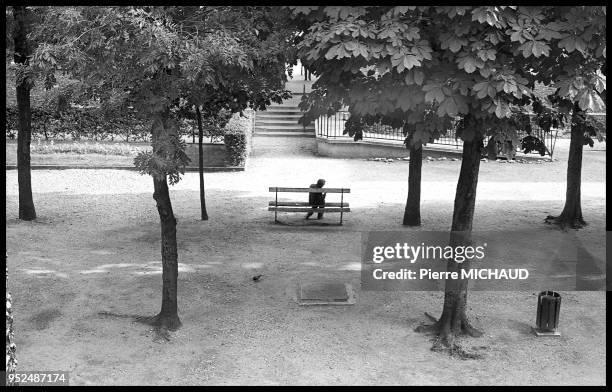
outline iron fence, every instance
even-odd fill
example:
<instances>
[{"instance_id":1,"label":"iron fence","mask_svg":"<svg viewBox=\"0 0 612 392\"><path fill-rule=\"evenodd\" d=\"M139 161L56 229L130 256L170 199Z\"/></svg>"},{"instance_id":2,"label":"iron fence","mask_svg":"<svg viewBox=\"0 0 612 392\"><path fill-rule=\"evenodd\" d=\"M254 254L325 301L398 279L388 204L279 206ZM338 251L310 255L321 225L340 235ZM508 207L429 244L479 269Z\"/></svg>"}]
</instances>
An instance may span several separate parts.
<instances>
[{"instance_id":1,"label":"iron fence","mask_svg":"<svg viewBox=\"0 0 612 392\"><path fill-rule=\"evenodd\" d=\"M315 128L317 136L335 139L348 139L352 137L343 134L345 124L350 115L348 111L340 111L331 116L321 116L315 122ZM365 126L363 130L363 139L378 140L404 141L405 139L402 129L396 128L378 123L370 126ZM461 140L456 138L455 129L449 129L445 135L432 142L432 144L448 145L458 148L462 146Z\"/></svg>"},{"instance_id":2,"label":"iron fence","mask_svg":"<svg viewBox=\"0 0 612 392\"><path fill-rule=\"evenodd\" d=\"M353 139L347 134L343 134L345 125L350 115L348 111L340 111L330 116L321 116L315 122L315 129L317 136L334 139ZM559 129L553 129L549 132L544 131L535 120L535 114L529 113L532 128L531 135L543 141L547 149L546 154L552 157L553 155L557 137L569 131L569 125ZM405 137L402 130L379 124L365 127L363 133L363 140L381 140L404 141ZM434 140L430 144L447 146L451 146L459 149L462 145L462 140L456 136L456 130L450 129L442 136ZM606 113L594 113L589 115L598 123L602 124L601 130L605 135L605 119ZM519 140L529 135L526 131L519 131L518 136Z\"/></svg>"}]
</instances>

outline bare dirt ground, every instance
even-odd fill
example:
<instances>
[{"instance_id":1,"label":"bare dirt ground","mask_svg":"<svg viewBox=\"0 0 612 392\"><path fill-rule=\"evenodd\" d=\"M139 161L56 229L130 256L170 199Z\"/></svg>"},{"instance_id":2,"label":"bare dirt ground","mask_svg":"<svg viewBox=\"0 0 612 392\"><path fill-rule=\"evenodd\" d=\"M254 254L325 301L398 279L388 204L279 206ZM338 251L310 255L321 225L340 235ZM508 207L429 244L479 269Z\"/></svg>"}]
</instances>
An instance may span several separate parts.
<instances>
[{"instance_id":1,"label":"bare dirt ground","mask_svg":"<svg viewBox=\"0 0 612 392\"><path fill-rule=\"evenodd\" d=\"M70 370L71 384L339 384L482 385L605 384L605 292L562 292L560 338L536 338L529 329L535 324L536 292L470 292L469 313L475 325L486 332L482 338L463 340L464 348L483 354L482 360L462 360L432 351L429 338L413 330L427 320L424 311L438 316L442 306L441 292L373 292L360 290L360 233L367 230L449 230L459 162L443 161L423 162L422 228L413 229L400 226L407 190L408 162L385 163L360 160L329 159L314 156L314 140L263 138L255 140L255 149L245 172L206 174L209 221L199 221L197 173L189 173L170 191L178 224L179 262L179 313L184 326L166 342L153 341L154 333L146 326L133 322L132 315L153 315L159 310L161 290L159 220L152 196L152 180L135 172L107 170L42 170L31 173L38 218L36 222L17 221L17 172L7 171L6 200L9 288L13 295L18 360L20 370ZM566 152L558 152L559 161L540 165L483 163L479 180L474 230L535 230L543 233L555 229L543 223L545 216L561 212L565 193ZM274 225L267 207L269 186L307 186L322 176L330 187L350 187L351 211L342 227L297 227ZM584 215L590 225L577 234L597 256L605 251L605 152L585 152L582 194ZM301 307L292 299L298 282L343 281L356 288L357 304L351 306ZM298 222L302 217L285 214L281 218ZM256 274L264 274L258 283L250 279ZM333 214L324 220L335 223Z\"/></svg>"}]
</instances>

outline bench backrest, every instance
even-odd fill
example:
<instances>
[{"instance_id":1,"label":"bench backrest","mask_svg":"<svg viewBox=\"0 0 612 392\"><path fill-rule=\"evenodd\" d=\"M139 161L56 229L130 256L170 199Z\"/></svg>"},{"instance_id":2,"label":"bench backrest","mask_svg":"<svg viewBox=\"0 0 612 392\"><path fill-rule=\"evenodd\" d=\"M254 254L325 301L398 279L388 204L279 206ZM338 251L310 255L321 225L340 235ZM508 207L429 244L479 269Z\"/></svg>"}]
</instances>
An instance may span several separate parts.
<instances>
[{"instance_id":1,"label":"bench backrest","mask_svg":"<svg viewBox=\"0 0 612 392\"><path fill-rule=\"evenodd\" d=\"M320 193L350 193L350 188L294 188L274 187L270 187L269 190L271 192L297 192Z\"/></svg>"}]
</instances>

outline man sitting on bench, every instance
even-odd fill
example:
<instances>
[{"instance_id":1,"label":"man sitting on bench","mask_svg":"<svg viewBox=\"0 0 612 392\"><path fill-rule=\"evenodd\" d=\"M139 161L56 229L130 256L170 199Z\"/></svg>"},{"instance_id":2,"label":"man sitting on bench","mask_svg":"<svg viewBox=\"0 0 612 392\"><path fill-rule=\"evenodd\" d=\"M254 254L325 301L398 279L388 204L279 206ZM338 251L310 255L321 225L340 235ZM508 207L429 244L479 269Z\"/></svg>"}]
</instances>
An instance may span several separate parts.
<instances>
[{"instance_id":1,"label":"man sitting on bench","mask_svg":"<svg viewBox=\"0 0 612 392\"><path fill-rule=\"evenodd\" d=\"M310 192L309 195L309 204L312 206L313 210L312 212L308 212L305 219L309 219L317 209L325 207L325 201L326 193L314 193ZM316 184L311 184L309 188L322 188L325 184L325 179L319 179ZM317 212L317 219L323 219L323 212Z\"/></svg>"}]
</instances>

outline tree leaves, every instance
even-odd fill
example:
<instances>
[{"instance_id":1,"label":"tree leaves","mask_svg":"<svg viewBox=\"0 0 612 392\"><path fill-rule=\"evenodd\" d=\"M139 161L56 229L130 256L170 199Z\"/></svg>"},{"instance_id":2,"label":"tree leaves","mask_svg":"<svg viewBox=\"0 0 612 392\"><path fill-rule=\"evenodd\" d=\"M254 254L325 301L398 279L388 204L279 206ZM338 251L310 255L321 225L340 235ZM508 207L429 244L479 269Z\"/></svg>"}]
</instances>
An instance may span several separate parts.
<instances>
[{"instance_id":1,"label":"tree leaves","mask_svg":"<svg viewBox=\"0 0 612 392\"><path fill-rule=\"evenodd\" d=\"M494 61L496 59L496 55L497 51L494 49L486 49L482 50L478 50L477 55L481 60L485 61L490 60Z\"/></svg>"},{"instance_id":2,"label":"tree leaves","mask_svg":"<svg viewBox=\"0 0 612 392\"><path fill-rule=\"evenodd\" d=\"M414 81L418 86L422 85L425 77L425 75L422 71L418 70L415 70L414 73ZM605 83L604 81L604 85L605 87Z\"/></svg>"},{"instance_id":3,"label":"tree leaves","mask_svg":"<svg viewBox=\"0 0 612 392\"><path fill-rule=\"evenodd\" d=\"M536 57L544 56L548 56L550 52L550 46L542 41L531 40L524 43L518 47L518 50L522 52L523 57L527 58L532 55Z\"/></svg>"},{"instance_id":4,"label":"tree leaves","mask_svg":"<svg viewBox=\"0 0 612 392\"><path fill-rule=\"evenodd\" d=\"M474 84L473 89L476 93L476 95L480 100L488 96L494 99L497 93L497 89L492 81L485 81Z\"/></svg>"},{"instance_id":5,"label":"tree leaves","mask_svg":"<svg viewBox=\"0 0 612 392\"><path fill-rule=\"evenodd\" d=\"M426 102L432 103L436 102L441 103L445 100L446 96L443 90L442 84L438 83L432 83L434 82L426 84L423 88L424 93L425 91L425 96L424 98Z\"/></svg>"},{"instance_id":6,"label":"tree leaves","mask_svg":"<svg viewBox=\"0 0 612 392\"><path fill-rule=\"evenodd\" d=\"M402 72L406 69L410 70L414 67L421 65L421 61L417 55L411 54L406 54L398 53L391 57L391 65L396 68L398 73Z\"/></svg>"},{"instance_id":7,"label":"tree leaves","mask_svg":"<svg viewBox=\"0 0 612 392\"><path fill-rule=\"evenodd\" d=\"M551 41L554 39L558 39L563 38L563 34L559 31L563 29L563 25L561 23L553 21L543 26L541 26L539 31L535 38L537 40Z\"/></svg>"},{"instance_id":8,"label":"tree leaves","mask_svg":"<svg viewBox=\"0 0 612 392\"><path fill-rule=\"evenodd\" d=\"M469 55L465 55L460 57L456 60L459 68L464 69L468 74L472 73L479 68L483 68L485 64L484 61L479 58Z\"/></svg>"},{"instance_id":9,"label":"tree leaves","mask_svg":"<svg viewBox=\"0 0 612 392\"><path fill-rule=\"evenodd\" d=\"M606 105L599 94L605 90L605 77L601 72L597 72L588 79L578 75L571 77L565 76L559 79L555 84L557 90L556 95L563 98L566 98L573 102L577 102L582 110L594 112L605 112Z\"/></svg>"},{"instance_id":10,"label":"tree leaves","mask_svg":"<svg viewBox=\"0 0 612 392\"><path fill-rule=\"evenodd\" d=\"M339 43L329 48L325 55L325 59L330 60L335 58L338 59L362 56L367 60L370 56L369 55L367 46L357 41L348 41Z\"/></svg>"},{"instance_id":11,"label":"tree leaves","mask_svg":"<svg viewBox=\"0 0 612 392\"><path fill-rule=\"evenodd\" d=\"M491 26L500 27L505 27L506 25L504 21L500 17L498 8L502 7L476 7L472 12L472 21L477 21L480 23L486 23Z\"/></svg>"},{"instance_id":12,"label":"tree leaves","mask_svg":"<svg viewBox=\"0 0 612 392\"><path fill-rule=\"evenodd\" d=\"M584 54L587 49L587 45L585 41L579 36L569 34L564 38L560 40L558 44L559 48L565 49L568 53L572 53L574 50L578 50Z\"/></svg>"},{"instance_id":13,"label":"tree leaves","mask_svg":"<svg viewBox=\"0 0 612 392\"><path fill-rule=\"evenodd\" d=\"M441 47L443 50L448 48L451 52L456 53L460 51L462 47L468 44L468 40L464 38L460 38L453 34L444 34L440 37Z\"/></svg>"},{"instance_id":14,"label":"tree leaves","mask_svg":"<svg viewBox=\"0 0 612 392\"><path fill-rule=\"evenodd\" d=\"M333 46L327 51L325 55L325 59L330 60L336 57L341 58L345 56L346 51L344 48L344 43L340 43ZM342 47L342 51L339 55L340 49Z\"/></svg>"},{"instance_id":15,"label":"tree leaves","mask_svg":"<svg viewBox=\"0 0 612 392\"><path fill-rule=\"evenodd\" d=\"M518 126L511 121L516 110L529 104L533 85L538 81L550 85L553 81L561 94L592 108L601 107L599 93L605 91L605 77L593 77L605 57L605 16L600 8L584 6L567 7L549 6L506 7L500 6L470 7L424 7L409 9L363 7L364 14L337 20L320 14L310 29L303 30L308 49L303 52L320 77L316 84L326 89L329 100L338 99L356 113L381 116L385 119L413 124L423 122L423 113L427 111L437 118L452 118L467 115L475 119L483 134L500 126L509 127ZM597 93L582 92L586 87ZM358 48L363 44L367 56Z\"/></svg>"},{"instance_id":16,"label":"tree leaves","mask_svg":"<svg viewBox=\"0 0 612 392\"><path fill-rule=\"evenodd\" d=\"M511 114L510 107L506 101L499 99L498 100L494 100L495 108L495 115L499 118L511 117L510 116Z\"/></svg>"},{"instance_id":17,"label":"tree leaves","mask_svg":"<svg viewBox=\"0 0 612 392\"><path fill-rule=\"evenodd\" d=\"M595 89L598 93L602 93L606 88L606 76L600 71L602 70L597 70L596 74L594 76L593 74L592 83Z\"/></svg>"},{"instance_id":18,"label":"tree leaves","mask_svg":"<svg viewBox=\"0 0 612 392\"><path fill-rule=\"evenodd\" d=\"M397 106L405 112L407 112L414 109L423 102L423 94L421 90L413 86L411 87L403 88L400 93L397 97ZM395 111L394 107L391 111Z\"/></svg>"},{"instance_id":19,"label":"tree leaves","mask_svg":"<svg viewBox=\"0 0 612 392\"><path fill-rule=\"evenodd\" d=\"M597 113L601 112L605 112L606 106L605 104L597 92L589 88L585 88L577 94L576 99L581 109L585 111L589 110Z\"/></svg>"},{"instance_id":20,"label":"tree leaves","mask_svg":"<svg viewBox=\"0 0 612 392\"><path fill-rule=\"evenodd\" d=\"M337 6L331 6L327 7L324 7L324 13L328 15L332 20L344 20L350 17L358 17L364 14L365 10L361 7Z\"/></svg>"},{"instance_id":21,"label":"tree leaves","mask_svg":"<svg viewBox=\"0 0 612 392\"><path fill-rule=\"evenodd\" d=\"M398 72L402 72L404 68L409 69L409 70L416 66L420 66L422 64L417 56L408 54L403 56L403 60L402 62L398 64Z\"/></svg>"},{"instance_id":22,"label":"tree leaves","mask_svg":"<svg viewBox=\"0 0 612 392\"><path fill-rule=\"evenodd\" d=\"M130 105L151 119L185 102L209 105L204 111L226 109L236 113L250 106L260 108L287 97L284 93L285 65L291 52L289 37L294 30L289 25L289 10L266 7L55 7L41 8L41 21L34 35L40 44L34 57L40 68L60 67L85 83L101 97L103 107ZM153 138L154 153L151 157L141 156L138 165L151 165L147 170L153 175L168 175L171 183L178 180L185 156L180 143L172 140L173 126L165 125L160 132L165 135ZM350 56L352 52L341 46L336 49L336 56ZM295 9L291 12L308 16L314 9ZM357 45L352 51L367 55L361 46ZM108 91L120 91L120 94L107 94ZM353 10L352 14L359 14L360 10Z\"/></svg>"},{"instance_id":23,"label":"tree leaves","mask_svg":"<svg viewBox=\"0 0 612 392\"><path fill-rule=\"evenodd\" d=\"M438 116L442 117L446 115L453 118L460 114L467 114L469 111L469 109L465 99L462 95L454 95L446 97L438 107L437 112Z\"/></svg>"}]
</instances>

